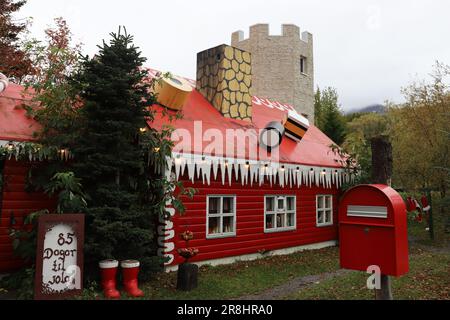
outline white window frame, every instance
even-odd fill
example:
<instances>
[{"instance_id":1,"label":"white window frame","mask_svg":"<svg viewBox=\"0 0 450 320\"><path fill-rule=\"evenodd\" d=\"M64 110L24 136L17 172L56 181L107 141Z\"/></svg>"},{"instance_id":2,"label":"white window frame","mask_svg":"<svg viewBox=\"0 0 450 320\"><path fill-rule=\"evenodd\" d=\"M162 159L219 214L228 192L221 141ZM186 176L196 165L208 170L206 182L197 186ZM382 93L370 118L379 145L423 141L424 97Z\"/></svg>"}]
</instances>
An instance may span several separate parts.
<instances>
[{"instance_id":1,"label":"white window frame","mask_svg":"<svg viewBox=\"0 0 450 320\"><path fill-rule=\"evenodd\" d=\"M236 235L237 216L236 211L236 195L207 195L206 212L206 239L214 239L231 237L235 237ZM224 217L233 217L233 232L223 233L225 232L210 234L209 231L209 221L210 217L216 217L220 218L219 227L222 232L223 230L223 221ZM210 198L220 198L220 208L219 213L215 214L209 214L209 204ZM223 214L223 198L233 198L233 213L229 213Z\"/></svg>"},{"instance_id":2,"label":"white window frame","mask_svg":"<svg viewBox=\"0 0 450 320\"><path fill-rule=\"evenodd\" d=\"M293 231L297 230L297 199L296 195L264 195L264 233L273 233L282 232ZM288 214L294 214L294 225L289 227L283 227L267 228L267 215L274 215L274 220L276 225L277 219L277 214L281 213L285 214L286 218ZM275 198L275 211L267 211L267 198ZM294 198L294 210L287 211L287 198ZM284 198L284 210L278 210L278 202L280 197Z\"/></svg>"},{"instance_id":3,"label":"white window frame","mask_svg":"<svg viewBox=\"0 0 450 320\"><path fill-rule=\"evenodd\" d=\"M318 194L320 195L316 195L316 226L319 227L326 227L333 226L334 224L334 217L333 198L334 196L330 194ZM331 209L331 221L327 222L319 223L319 212L323 212L324 214L324 218L326 221L326 211L330 211ZM326 207L326 198L330 196L330 208ZM323 207L319 209L319 201L323 201Z\"/></svg>"}]
</instances>

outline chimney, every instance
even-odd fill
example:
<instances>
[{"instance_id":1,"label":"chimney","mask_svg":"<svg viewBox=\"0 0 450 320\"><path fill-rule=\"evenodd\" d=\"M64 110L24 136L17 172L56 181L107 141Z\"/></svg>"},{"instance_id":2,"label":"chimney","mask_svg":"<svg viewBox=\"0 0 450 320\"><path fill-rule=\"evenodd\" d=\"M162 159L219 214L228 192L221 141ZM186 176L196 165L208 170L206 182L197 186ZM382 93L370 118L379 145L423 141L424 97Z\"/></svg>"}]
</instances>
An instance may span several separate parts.
<instances>
[{"instance_id":1,"label":"chimney","mask_svg":"<svg viewBox=\"0 0 450 320\"><path fill-rule=\"evenodd\" d=\"M220 112L226 117L251 122L252 118L252 94L251 96L252 82L251 53L226 45L222 45L217 47L200 52L197 56L197 90Z\"/></svg>"}]
</instances>

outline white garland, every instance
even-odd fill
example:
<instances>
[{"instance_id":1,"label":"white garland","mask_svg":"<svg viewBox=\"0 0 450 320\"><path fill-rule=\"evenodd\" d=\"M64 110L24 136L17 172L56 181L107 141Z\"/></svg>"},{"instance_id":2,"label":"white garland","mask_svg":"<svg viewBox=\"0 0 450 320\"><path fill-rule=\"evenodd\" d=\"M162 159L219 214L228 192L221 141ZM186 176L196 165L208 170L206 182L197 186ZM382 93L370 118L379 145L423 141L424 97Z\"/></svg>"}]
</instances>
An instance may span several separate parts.
<instances>
[{"instance_id":1,"label":"white garland","mask_svg":"<svg viewBox=\"0 0 450 320\"><path fill-rule=\"evenodd\" d=\"M215 180L219 178L223 185L227 182L231 186L233 182L233 172L236 182L242 177L241 182L242 186L249 185L261 185L267 182L272 186L277 183L282 187L295 187L299 188L303 185L310 187L314 186L327 188L340 187L345 183L354 182L355 176L350 174L343 168L337 168L292 164L220 157L215 157L206 155L186 154L174 153L172 157L167 157L167 167L173 169L169 170L164 170L155 166L155 172L166 172L166 179L171 180L170 176L173 171L176 181L187 172L189 179L194 183L196 179L201 180L203 184L211 185L211 178ZM0 140L0 146L8 150L10 145L11 152L7 152L10 160L13 156L17 159L27 153L29 160L33 161L37 160L41 161L47 158L43 153L32 149L29 146L27 151L22 143L4 141ZM72 154L67 149L58 151L58 155L62 160L66 161L72 158ZM218 177L220 168L221 177Z\"/></svg>"},{"instance_id":2,"label":"white garland","mask_svg":"<svg viewBox=\"0 0 450 320\"><path fill-rule=\"evenodd\" d=\"M10 141L0 140L0 148L6 151L6 156L8 160L15 159L18 161L24 158L22 157L27 157L30 162L35 161L41 161L58 158L63 161L67 161L73 158L73 154L67 149L54 150L54 152L50 152L48 149L46 153L44 148L38 144L31 142L24 142Z\"/></svg>"}]
</instances>

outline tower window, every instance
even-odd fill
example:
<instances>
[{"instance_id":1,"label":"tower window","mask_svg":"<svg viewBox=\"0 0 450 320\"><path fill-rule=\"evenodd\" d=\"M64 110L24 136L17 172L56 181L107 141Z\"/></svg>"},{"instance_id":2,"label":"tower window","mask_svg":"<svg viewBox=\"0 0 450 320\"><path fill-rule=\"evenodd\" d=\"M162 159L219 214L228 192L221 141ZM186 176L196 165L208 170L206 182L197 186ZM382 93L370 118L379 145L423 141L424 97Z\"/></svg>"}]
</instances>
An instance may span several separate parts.
<instances>
[{"instance_id":1,"label":"tower window","mask_svg":"<svg viewBox=\"0 0 450 320\"><path fill-rule=\"evenodd\" d=\"M301 57L300 60L300 71L301 73L306 74L307 72L307 62L306 57Z\"/></svg>"}]
</instances>

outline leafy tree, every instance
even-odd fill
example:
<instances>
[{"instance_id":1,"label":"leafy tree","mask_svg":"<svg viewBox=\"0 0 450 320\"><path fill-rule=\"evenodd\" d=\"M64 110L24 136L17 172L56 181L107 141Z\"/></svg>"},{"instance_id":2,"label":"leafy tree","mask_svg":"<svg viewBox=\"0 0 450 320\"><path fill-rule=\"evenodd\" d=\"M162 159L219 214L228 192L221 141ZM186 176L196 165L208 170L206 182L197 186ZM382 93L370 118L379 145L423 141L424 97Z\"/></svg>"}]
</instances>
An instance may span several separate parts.
<instances>
[{"instance_id":1,"label":"leafy tree","mask_svg":"<svg viewBox=\"0 0 450 320\"><path fill-rule=\"evenodd\" d=\"M338 104L338 95L335 89L330 87L328 87L322 91L318 88L315 95L315 103L316 125L329 137L337 144L340 145L344 141L346 132L346 125L345 120Z\"/></svg>"},{"instance_id":2,"label":"leafy tree","mask_svg":"<svg viewBox=\"0 0 450 320\"><path fill-rule=\"evenodd\" d=\"M450 90L447 79L450 74L450 68L437 62L431 75L432 81L428 83L424 81L416 82L402 90L407 102L397 106L391 106L389 113L390 123L394 152L394 178L397 184L409 189L429 188L440 192L442 198L446 197L449 184L446 168L450 168L450 146L448 142L448 132L450 132L450 122L448 118L450 107Z\"/></svg>"},{"instance_id":3,"label":"leafy tree","mask_svg":"<svg viewBox=\"0 0 450 320\"><path fill-rule=\"evenodd\" d=\"M67 151L73 136L73 131L77 122L76 96L68 81L68 76L77 64L79 46L71 46L70 31L63 19L59 18L55 20L56 26L45 31L47 35L45 43L34 39L26 43L26 47L34 66L34 73L25 77L25 88L33 97L30 103L22 106L28 111L28 115L38 121L41 125L41 129L35 133L36 143L27 142L19 144L16 148L0 148L0 160L13 154L28 162L30 153L37 159L46 160L45 162L31 162L27 182L27 191L41 191L56 200L56 206L27 215L24 222L27 228L17 230L13 229L10 235L13 240L14 253L30 264L28 268L22 269L5 279L4 286L8 288L17 290L20 298L32 298L35 268L34 264L37 244L37 226L38 218L42 215L52 213L62 214L66 213L83 212L86 206L86 201L80 182L70 170L70 163L66 161Z\"/></svg>"},{"instance_id":4,"label":"leafy tree","mask_svg":"<svg viewBox=\"0 0 450 320\"><path fill-rule=\"evenodd\" d=\"M78 67L80 59L81 44L72 44L72 34L64 18L56 18L54 27L45 30L46 38L45 42L33 39L26 43L27 50L30 54L35 70L34 75L28 77L25 81L26 89L32 89L32 104L26 107L32 117L41 124L41 129L35 134L42 145L51 146L63 149L69 148L74 139L79 115L79 103L76 90L69 81L69 77Z\"/></svg>"},{"instance_id":5,"label":"leafy tree","mask_svg":"<svg viewBox=\"0 0 450 320\"><path fill-rule=\"evenodd\" d=\"M33 73L33 66L26 51L21 48L19 36L26 31L28 24L27 20L15 21L12 15L25 5L26 0L19 1L11 0L0 0L0 72L14 79L19 82L26 76Z\"/></svg>"}]
</instances>

